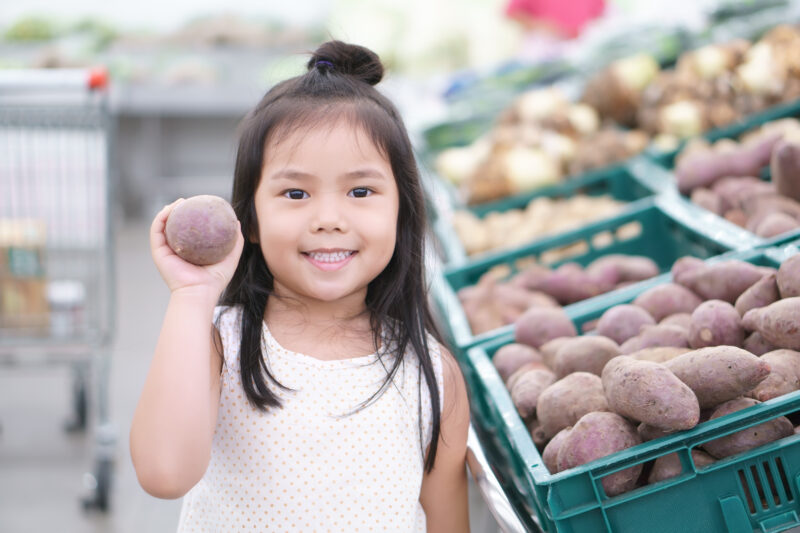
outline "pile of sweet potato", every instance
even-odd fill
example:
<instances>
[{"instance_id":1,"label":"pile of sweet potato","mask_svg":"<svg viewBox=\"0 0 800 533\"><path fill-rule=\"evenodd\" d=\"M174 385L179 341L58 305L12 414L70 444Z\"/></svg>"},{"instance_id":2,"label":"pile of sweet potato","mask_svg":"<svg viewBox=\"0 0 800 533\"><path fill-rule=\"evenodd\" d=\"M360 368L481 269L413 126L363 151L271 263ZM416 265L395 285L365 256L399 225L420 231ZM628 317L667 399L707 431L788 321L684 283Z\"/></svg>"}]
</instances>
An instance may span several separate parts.
<instances>
[{"instance_id":1,"label":"pile of sweet potato","mask_svg":"<svg viewBox=\"0 0 800 533\"><path fill-rule=\"evenodd\" d=\"M507 279L502 279L502 272L491 270L484 274L476 285L462 288L458 294L472 331L476 335L514 322L527 312L543 312L602 294L620 287L656 276L661 272L657 264L648 257L620 255L605 256L592 262L585 268L574 262L566 263L554 269L534 263Z\"/></svg>"},{"instance_id":2,"label":"pile of sweet potato","mask_svg":"<svg viewBox=\"0 0 800 533\"><path fill-rule=\"evenodd\" d=\"M640 153L650 140L642 131L622 131L615 127L601 125L597 112L589 105L570 102L562 92L554 87L529 91L519 96L510 107L501 114L492 130L469 146L452 148L443 151L436 157L435 168L439 174L457 186L462 200L470 204L483 203L556 183L568 176L611 165Z\"/></svg>"},{"instance_id":3,"label":"pile of sweet potato","mask_svg":"<svg viewBox=\"0 0 800 533\"><path fill-rule=\"evenodd\" d=\"M678 188L683 194L690 194L693 202L762 237L769 238L800 227L800 120L785 119L766 124L758 130L743 137L740 142L724 139L711 146L705 140L694 140L677 156L675 172ZM759 177L767 165L771 172L772 182L762 181Z\"/></svg>"},{"instance_id":4,"label":"pile of sweet potato","mask_svg":"<svg viewBox=\"0 0 800 533\"><path fill-rule=\"evenodd\" d=\"M727 43L710 45L682 54L674 69L654 72L651 62L631 58L612 64L588 82L582 100L596 108L603 119L610 119L627 126L639 128L654 136L656 143L667 148L674 146L678 139L696 136L709 129L722 127L782 102L800 99L800 31L796 26L778 25L754 43L740 39Z\"/></svg>"},{"instance_id":5,"label":"pile of sweet potato","mask_svg":"<svg viewBox=\"0 0 800 533\"><path fill-rule=\"evenodd\" d=\"M672 267L673 282L646 290L631 303L610 308L600 317L593 335L577 336L576 327L561 308L532 309L516 319L515 342L501 347L492 358L551 473L556 473L670 433L690 429L701 423L800 389L800 254L787 259L777 270L733 259L710 263L691 257L680 258ZM704 443L691 453L697 467L794 434L795 428L787 417L780 417ZM601 480L608 497L681 474L681 460L674 454L612 474Z\"/></svg>"},{"instance_id":6,"label":"pile of sweet potato","mask_svg":"<svg viewBox=\"0 0 800 533\"><path fill-rule=\"evenodd\" d=\"M533 200L523 209L514 209L503 212L491 212L481 219L468 210L458 210L454 212L452 220L453 226L468 255L511 248L533 241L537 238L577 228L590 222L618 214L624 208L624 203L615 200L609 196L595 196L578 195L562 199L553 199L546 197L540 197Z\"/></svg>"}]
</instances>

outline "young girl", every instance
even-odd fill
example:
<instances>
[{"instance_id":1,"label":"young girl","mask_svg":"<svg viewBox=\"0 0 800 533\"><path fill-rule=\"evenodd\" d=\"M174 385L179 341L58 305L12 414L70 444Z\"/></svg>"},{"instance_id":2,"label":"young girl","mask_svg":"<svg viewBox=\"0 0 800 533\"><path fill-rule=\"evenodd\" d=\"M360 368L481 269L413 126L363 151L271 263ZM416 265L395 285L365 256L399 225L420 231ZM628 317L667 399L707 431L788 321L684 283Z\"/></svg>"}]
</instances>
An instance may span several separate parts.
<instances>
[{"instance_id":1,"label":"young girl","mask_svg":"<svg viewBox=\"0 0 800 533\"><path fill-rule=\"evenodd\" d=\"M152 222L151 239L152 256L171 293L160 337L132 424L129 447L140 484L149 493L160 498L184 497L178 531L469 532L465 464L469 411L465 386L456 362L437 339L427 304L423 262L424 208L420 182L408 136L396 108L373 87L384 75L378 56L364 48L334 41L322 45L308 62L308 72L273 87L243 122L234 176L233 205L242 229L235 249L220 263L201 268L183 261L165 244L164 223L175 204L165 207Z\"/></svg>"}]
</instances>

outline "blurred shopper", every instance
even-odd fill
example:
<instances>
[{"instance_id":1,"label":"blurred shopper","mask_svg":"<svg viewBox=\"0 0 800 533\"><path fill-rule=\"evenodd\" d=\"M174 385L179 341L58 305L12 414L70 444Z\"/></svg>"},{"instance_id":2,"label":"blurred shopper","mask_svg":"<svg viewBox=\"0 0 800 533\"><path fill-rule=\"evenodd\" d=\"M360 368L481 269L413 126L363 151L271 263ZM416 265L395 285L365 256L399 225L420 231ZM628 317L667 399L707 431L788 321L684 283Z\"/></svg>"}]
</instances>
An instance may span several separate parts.
<instances>
[{"instance_id":1,"label":"blurred shopper","mask_svg":"<svg viewBox=\"0 0 800 533\"><path fill-rule=\"evenodd\" d=\"M561 54L566 43L578 36L588 22L603 15L606 8L606 0L510 0L507 5L505 15L518 22L526 31L522 53L524 57L531 59L537 58L542 59L550 58Z\"/></svg>"}]
</instances>

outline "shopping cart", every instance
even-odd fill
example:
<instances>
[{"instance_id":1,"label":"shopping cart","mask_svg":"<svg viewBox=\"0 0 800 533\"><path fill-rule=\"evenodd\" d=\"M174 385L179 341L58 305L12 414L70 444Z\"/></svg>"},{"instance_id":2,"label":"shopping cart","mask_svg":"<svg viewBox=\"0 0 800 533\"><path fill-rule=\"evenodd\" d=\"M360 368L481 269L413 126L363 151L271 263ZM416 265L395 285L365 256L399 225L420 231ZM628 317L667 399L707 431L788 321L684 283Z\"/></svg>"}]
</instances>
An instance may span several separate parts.
<instances>
[{"instance_id":1,"label":"shopping cart","mask_svg":"<svg viewBox=\"0 0 800 533\"><path fill-rule=\"evenodd\" d=\"M112 240L112 182L109 178L110 141L105 72L92 70L68 69L60 70L0 70L0 365L39 365L66 364L72 366L74 418L66 429L91 432L93 471L84 475L87 495L83 501L85 508L108 509L115 439L115 433L109 422L108 399L110 345L114 328L114 278Z\"/></svg>"}]
</instances>

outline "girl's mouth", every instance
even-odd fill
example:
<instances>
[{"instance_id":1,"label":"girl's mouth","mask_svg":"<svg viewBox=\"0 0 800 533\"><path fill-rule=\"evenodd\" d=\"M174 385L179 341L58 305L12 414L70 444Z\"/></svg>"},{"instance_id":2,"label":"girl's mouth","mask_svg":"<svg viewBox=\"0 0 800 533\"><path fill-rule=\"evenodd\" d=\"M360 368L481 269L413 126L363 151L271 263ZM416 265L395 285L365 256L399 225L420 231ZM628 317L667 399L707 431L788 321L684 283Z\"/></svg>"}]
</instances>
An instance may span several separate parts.
<instances>
[{"instance_id":1,"label":"girl's mouth","mask_svg":"<svg viewBox=\"0 0 800 533\"><path fill-rule=\"evenodd\" d=\"M321 270L326 271L334 271L339 269L346 265L357 252L355 251L338 251L334 252L303 252L303 254L308 260L308 261Z\"/></svg>"}]
</instances>

